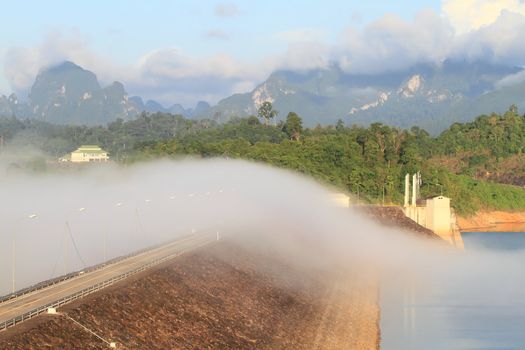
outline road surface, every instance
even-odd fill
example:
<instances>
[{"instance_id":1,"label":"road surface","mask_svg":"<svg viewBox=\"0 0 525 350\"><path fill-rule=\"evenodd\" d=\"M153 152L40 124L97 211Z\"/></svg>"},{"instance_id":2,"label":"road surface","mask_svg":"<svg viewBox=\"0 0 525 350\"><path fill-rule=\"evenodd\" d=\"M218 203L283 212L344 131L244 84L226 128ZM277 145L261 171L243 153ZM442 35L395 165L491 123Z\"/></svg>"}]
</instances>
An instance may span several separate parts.
<instances>
[{"instance_id":1,"label":"road surface","mask_svg":"<svg viewBox=\"0 0 525 350\"><path fill-rule=\"evenodd\" d=\"M196 235L187 236L178 240L106 266L88 273L78 275L78 276L40 290L35 291L4 302L0 304L0 325L17 317L38 308L72 295L85 289L118 276L135 270L141 267L165 257L198 248L214 240L215 236L203 234L194 234Z\"/></svg>"}]
</instances>

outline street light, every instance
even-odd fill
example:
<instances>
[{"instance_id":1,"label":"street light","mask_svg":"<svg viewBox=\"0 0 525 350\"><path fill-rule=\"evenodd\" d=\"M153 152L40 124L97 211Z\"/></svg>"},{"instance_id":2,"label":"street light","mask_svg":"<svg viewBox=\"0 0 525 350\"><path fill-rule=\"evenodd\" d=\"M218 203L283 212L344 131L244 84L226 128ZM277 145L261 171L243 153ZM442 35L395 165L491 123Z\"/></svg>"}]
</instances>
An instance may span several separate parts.
<instances>
[{"instance_id":1,"label":"street light","mask_svg":"<svg viewBox=\"0 0 525 350\"><path fill-rule=\"evenodd\" d=\"M103 258L104 264L107 260L107 234L108 234L107 230L104 230L103 247ZM123 206L123 202L119 202L115 204L115 207L121 207Z\"/></svg>"},{"instance_id":2,"label":"street light","mask_svg":"<svg viewBox=\"0 0 525 350\"><path fill-rule=\"evenodd\" d=\"M66 230L64 233L64 275L68 274L67 273L68 267L68 253L69 249L67 236L68 232L70 236L72 236L71 229L69 223L69 217L72 213L77 212L82 212L86 210L86 208L85 207L81 207L76 210L77 211L71 212L66 216L65 227L66 225Z\"/></svg>"},{"instance_id":3,"label":"street light","mask_svg":"<svg viewBox=\"0 0 525 350\"><path fill-rule=\"evenodd\" d=\"M12 293L14 294L16 290L16 234L17 233L13 232L12 247ZM17 222L26 219L32 219L37 218L37 214L32 214L25 217L20 218Z\"/></svg>"}]
</instances>

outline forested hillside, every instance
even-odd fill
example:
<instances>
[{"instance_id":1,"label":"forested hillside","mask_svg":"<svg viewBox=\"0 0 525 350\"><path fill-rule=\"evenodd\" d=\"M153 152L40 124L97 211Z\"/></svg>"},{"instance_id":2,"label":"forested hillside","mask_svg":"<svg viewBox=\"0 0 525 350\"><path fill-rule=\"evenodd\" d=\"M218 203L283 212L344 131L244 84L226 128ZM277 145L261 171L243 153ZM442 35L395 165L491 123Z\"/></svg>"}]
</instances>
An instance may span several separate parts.
<instances>
[{"instance_id":1,"label":"forested hillside","mask_svg":"<svg viewBox=\"0 0 525 350\"><path fill-rule=\"evenodd\" d=\"M460 213L469 214L481 208L494 209L525 209L525 190L488 181L486 176L478 176L484 167L496 167L521 154L522 136L525 129L525 117L519 116L516 107L512 108L503 115L480 116L474 123L456 124L436 138L431 137L427 132L417 127L403 130L376 123L367 128L354 126L346 128L341 121L334 126L302 130L300 126L290 126L294 114L290 113L286 122L276 126L262 125L256 117L243 119L215 128L161 142L142 143L130 159L141 159L162 156L196 155L202 157L226 157L252 160L290 169L306 174L359 196L362 200L389 203L402 203L403 178L406 173L421 171L423 176L422 197L442 194L451 197L455 207ZM462 163L467 155L469 160L464 168L456 169L450 166L451 159Z\"/></svg>"},{"instance_id":2,"label":"forested hillside","mask_svg":"<svg viewBox=\"0 0 525 350\"><path fill-rule=\"evenodd\" d=\"M43 150L53 159L73 150L81 144L98 144L110 151L114 160L127 163L160 157L219 157L251 160L297 171L356 195L363 202L401 203L404 174L419 171L423 174L422 196L446 195L452 198L454 207L461 213L468 214L480 209L525 209L525 190L515 185L522 185L525 173L523 150L525 146L525 116L519 115L517 108L513 106L505 113L479 116L474 122L462 124L456 123L437 137L432 137L424 130L416 127L406 130L375 123L368 127L346 126L340 120L336 125L309 129L303 128L301 117L291 111L284 122L272 125L272 115L234 119L221 125L209 120L194 121L163 113L143 114L136 120L126 122L119 120L102 127L59 126L37 121L22 121L12 118L0 120L0 134L8 148L14 145L32 145Z\"/></svg>"}]
</instances>

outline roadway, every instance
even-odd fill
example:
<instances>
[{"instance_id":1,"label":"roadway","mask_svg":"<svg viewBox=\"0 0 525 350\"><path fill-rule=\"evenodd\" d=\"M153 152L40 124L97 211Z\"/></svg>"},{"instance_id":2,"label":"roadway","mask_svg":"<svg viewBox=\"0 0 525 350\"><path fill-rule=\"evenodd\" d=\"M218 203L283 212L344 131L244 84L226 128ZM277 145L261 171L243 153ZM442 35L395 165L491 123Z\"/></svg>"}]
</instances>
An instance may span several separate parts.
<instances>
[{"instance_id":1,"label":"roadway","mask_svg":"<svg viewBox=\"0 0 525 350\"><path fill-rule=\"evenodd\" d=\"M29 293L4 302L0 304L0 324L1 324L36 308L42 307L102 282L134 270L165 257L196 249L214 240L215 236L199 234L187 236L162 246L147 251L96 270L84 273L72 278L46 288Z\"/></svg>"}]
</instances>

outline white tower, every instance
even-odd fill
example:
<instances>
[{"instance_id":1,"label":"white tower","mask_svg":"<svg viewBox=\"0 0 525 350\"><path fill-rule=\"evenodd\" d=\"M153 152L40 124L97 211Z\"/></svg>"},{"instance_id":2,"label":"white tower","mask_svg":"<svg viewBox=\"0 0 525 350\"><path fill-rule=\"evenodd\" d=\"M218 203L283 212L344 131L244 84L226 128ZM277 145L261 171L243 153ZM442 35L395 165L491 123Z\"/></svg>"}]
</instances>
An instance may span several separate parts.
<instances>
[{"instance_id":1,"label":"white tower","mask_svg":"<svg viewBox=\"0 0 525 350\"><path fill-rule=\"evenodd\" d=\"M405 177L405 190L404 203L404 207L408 207L409 206L410 190L410 175L407 173Z\"/></svg>"},{"instance_id":2,"label":"white tower","mask_svg":"<svg viewBox=\"0 0 525 350\"><path fill-rule=\"evenodd\" d=\"M414 174L412 178L412 206L416 206L417 195L418 179L417 174Z\"/></svg>"}]
</instances>

